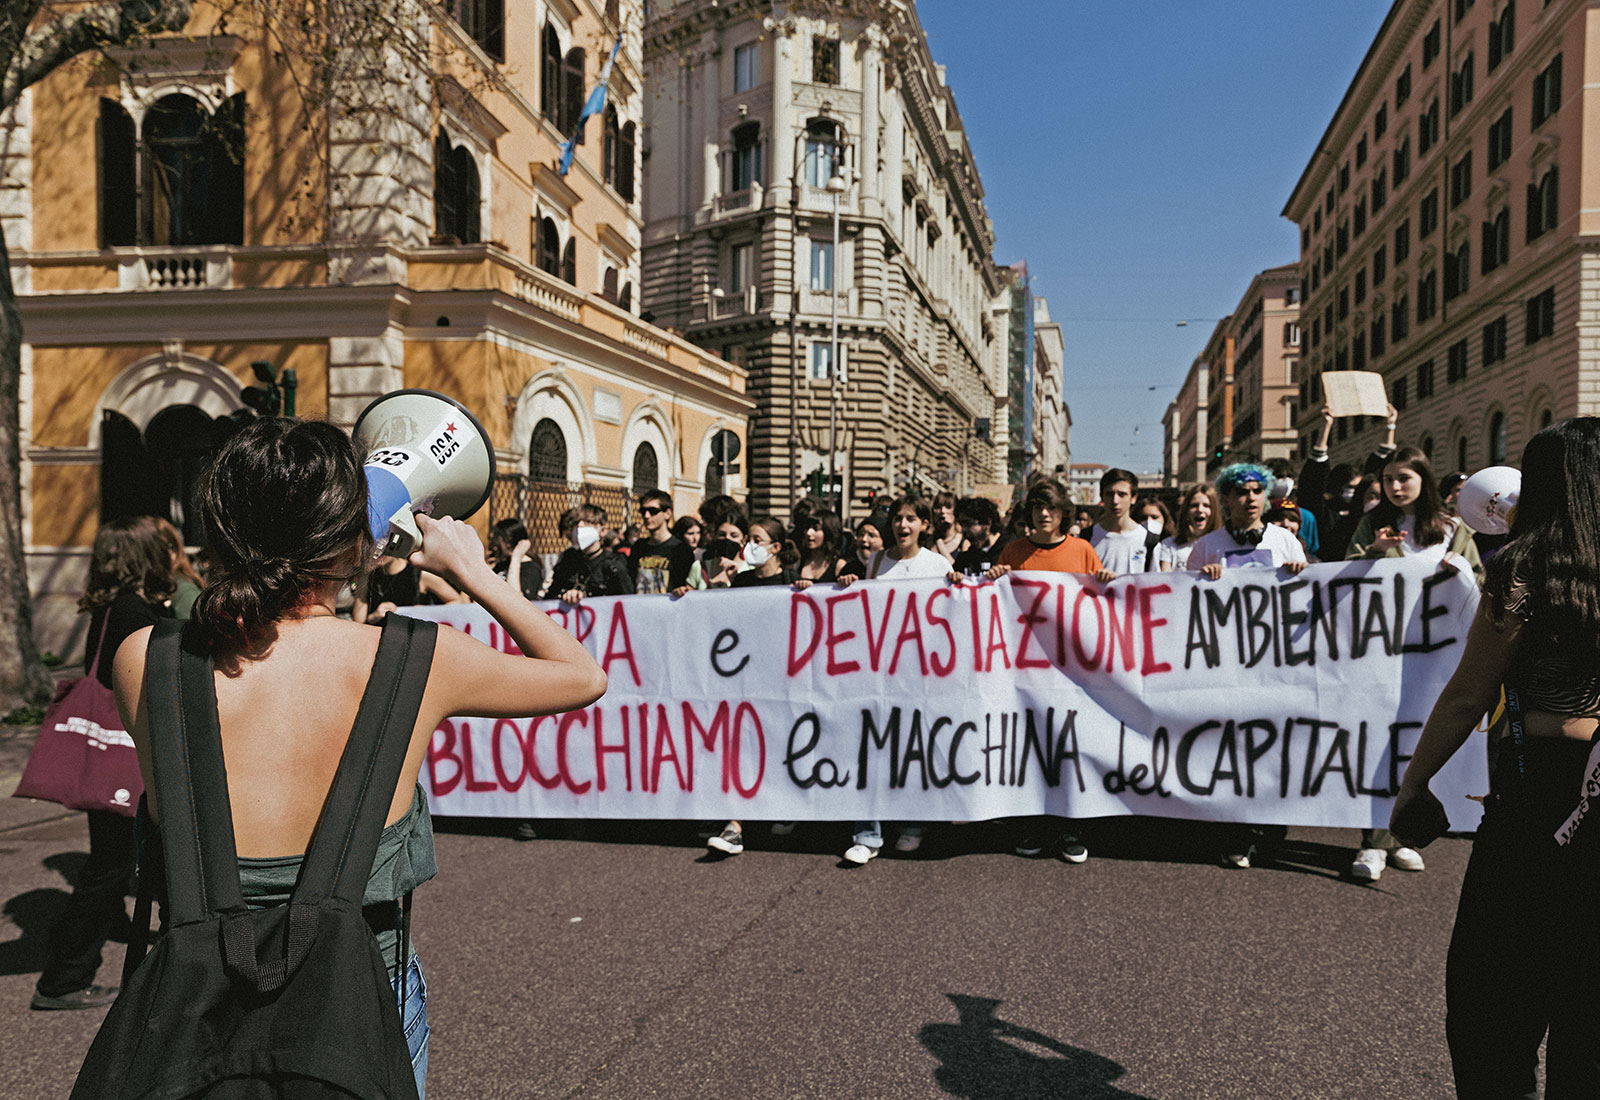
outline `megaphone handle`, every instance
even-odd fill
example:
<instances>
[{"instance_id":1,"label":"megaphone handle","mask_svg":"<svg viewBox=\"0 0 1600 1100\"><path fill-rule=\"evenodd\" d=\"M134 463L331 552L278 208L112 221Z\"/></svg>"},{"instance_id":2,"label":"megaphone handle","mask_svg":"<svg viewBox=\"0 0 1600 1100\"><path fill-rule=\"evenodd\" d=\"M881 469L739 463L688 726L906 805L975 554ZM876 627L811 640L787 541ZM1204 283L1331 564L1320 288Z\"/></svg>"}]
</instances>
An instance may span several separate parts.
<instances>
[{"instance_id":1,"label":"megaphone handle","mask_svg":"<svg viewBox=\"0 0 1600 1100\"><path fill-rule=\"evenodd\" d=\"M422 545L422 535L409 506L391 517L389 535L382 549L384 555L395 558L405 559Z\"/></svg>"}]
</instances>

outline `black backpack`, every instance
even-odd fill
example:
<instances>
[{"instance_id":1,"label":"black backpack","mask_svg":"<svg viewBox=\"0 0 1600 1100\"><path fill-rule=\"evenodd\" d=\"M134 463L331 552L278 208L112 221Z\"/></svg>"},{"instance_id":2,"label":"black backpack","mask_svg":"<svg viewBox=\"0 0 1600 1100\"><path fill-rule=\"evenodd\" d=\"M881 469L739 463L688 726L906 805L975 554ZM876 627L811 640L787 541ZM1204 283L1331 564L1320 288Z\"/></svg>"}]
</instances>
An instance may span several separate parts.
<instances>
[{"instance_id":1,"label":"black backpack","mask_svg":"<svg viewBox=\"0 0 1600 1100\"><path fill-rule=\"evenodd\" d=\"M251 911L242 897L209 653L200 634L177 623L158 625L149 645L146 677L154 787L161 814L161 852L165 865L164 933L127 980L85 1059L71 1098L133 1098L382 1097L415 1099L417 1092L394 992L361 902L425 688L437 631L436 624L389 615L357 717L289 903ZM147 923L149 884L141 882L141 906Z\"/></svg>"}]
</instances>

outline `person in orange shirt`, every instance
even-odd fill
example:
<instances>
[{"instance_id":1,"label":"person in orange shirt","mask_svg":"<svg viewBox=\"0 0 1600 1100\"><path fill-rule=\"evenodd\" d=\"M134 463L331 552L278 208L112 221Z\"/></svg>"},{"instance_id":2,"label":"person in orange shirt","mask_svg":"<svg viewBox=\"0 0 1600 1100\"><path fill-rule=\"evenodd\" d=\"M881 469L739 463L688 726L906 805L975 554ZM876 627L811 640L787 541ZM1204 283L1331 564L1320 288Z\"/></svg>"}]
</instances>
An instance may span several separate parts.
<instances>
[{"instance_id":1,"label":"person in orange shirt","mask_svg":"<svg viewBox=\"0 0 1600 1100\"><path fill-rule=\"evenodd\" d=\"M1013 570L1090 574L1103 583L1113 580L1117 575L1105 567L1089 541L1066 533L1069 497L1061 484L1055 481L1041 481L1030 487L1024 499L1024 513L1031 518L1032 528L1026 538L1014 539L1003 548L998 562L984 576L993 581ZM1016 819L1015 824L1023 838L1014 846L1018 855L1037 858L1048 849L1063 861L1077 865L1088 860L1088 850L1072 820L1043 815ZM947 579L958 584L967 578L953 570Z\"/></svg>"},{"instance_id":2,"label":"person in orange shirt","mask_svg":"<svg viewBox=\"0 0 1600 1100\"><path fill-rule=\"evenodd\" d=\"M1093 575L1102 582L1113 580L1115 573L1105 568L1088 540L1066 533L1068 498L1065 490L1057 481L1041 481L1030 488L1024 500L1024 511L1032 520L1032 529L1026 538L1014 539L1003 548L998 563L984 575L989 579L996 579L1013 570L1066 572ZM952 572L949 579L957 583L964 578Z\"/></svg>"}]
</instances>

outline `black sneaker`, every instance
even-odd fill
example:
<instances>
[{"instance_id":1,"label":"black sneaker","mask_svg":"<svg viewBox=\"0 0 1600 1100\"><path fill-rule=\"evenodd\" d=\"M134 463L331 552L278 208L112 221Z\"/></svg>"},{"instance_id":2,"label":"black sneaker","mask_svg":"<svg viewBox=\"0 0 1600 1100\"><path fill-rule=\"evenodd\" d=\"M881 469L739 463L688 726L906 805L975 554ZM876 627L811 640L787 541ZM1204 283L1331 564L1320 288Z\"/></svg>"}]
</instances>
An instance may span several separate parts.
<instances>
[{"instance_id":1,"label":"black sneaker","mask_svg":"<svg viewBox=\"0 0 1600 1100\"><path fill-rule=\"evenodd\" d=\"M1014 850L1017 855L1028 858L1034 858L1040 856L1043 852L1047 843L1046 839L1037 835L1028 835L1016 844Z\"/></svg>"},{"instance_id":2,"label":"black sneaker","mask_svg":"<svg viewBox=\"0 0 1600 1100\"><path fill-rule=\"evenodd\" d=\"M116 999L120 991L118 987L104 987L92 985L84 989L57 996L48 996L36 991L33 995L30 1005L32 1010L69 1010L99 1008L109 1005Z\"/></svg>"},{"instance_id":3,"label":"black sneaker","mask_svg":"<svg viewBox=\"0 0 1600 1100\"><path fill-rule=\"evenodd\" d=\"M532 820L524 820L517 823L513 831L513 838L519 841L531 841L537 839L536 826Z\"/></svg>"}]
</instances>

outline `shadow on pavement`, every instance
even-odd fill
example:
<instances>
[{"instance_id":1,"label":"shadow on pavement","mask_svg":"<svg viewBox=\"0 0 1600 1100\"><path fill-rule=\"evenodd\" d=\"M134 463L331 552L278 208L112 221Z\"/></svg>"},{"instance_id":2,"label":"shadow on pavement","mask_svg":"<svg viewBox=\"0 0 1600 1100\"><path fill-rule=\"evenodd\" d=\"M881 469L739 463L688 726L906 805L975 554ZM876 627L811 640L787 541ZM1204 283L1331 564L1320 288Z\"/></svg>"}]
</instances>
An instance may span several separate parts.
<instances>
[{"instance_id":1,"label":"shadow on pavement","mask_svg":"<svg viewBox=\"0 0 1600 1100\"><path fill-rule=\"evenodd\" d=\"M69 895L65 889L41 888L27 891L8 900L0 910L6 920L22 933L17 939L0 942L0 976L39 973L46 963L50 931L64 909Z\"/></svg>"},{"instance_id":2,"label":"shadow on pavement","mask_svg":"<svg viewBox=\"0 0 1600 1100\"><path fill-rule=\"evenodd\" d=\"M948 993L958 1012L959 1023L928 1023L920 1029L918 1040L943 1063L934 1072L935 1080L945 1093L971 1100L1150 1100L1111 1084L1126 1073L1124 1067L1110 1059L997 1018L996 1012L1002 1001Z\"/></svg>"}]
</instances>

